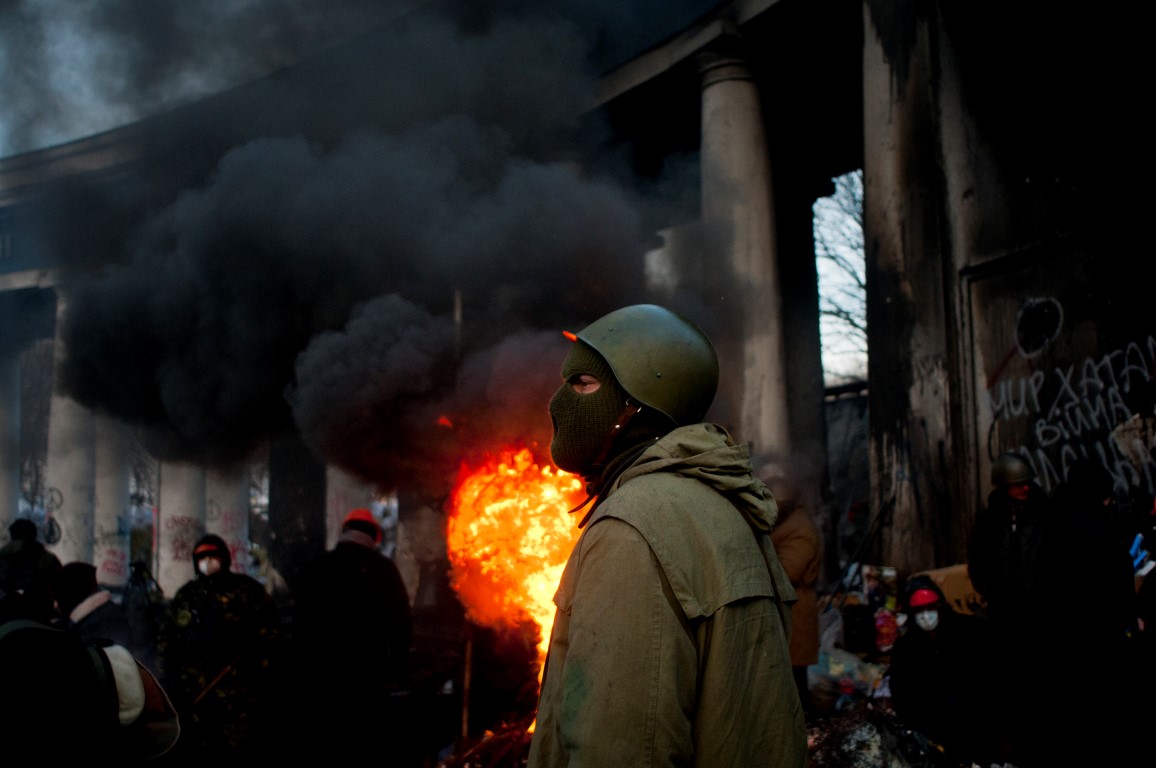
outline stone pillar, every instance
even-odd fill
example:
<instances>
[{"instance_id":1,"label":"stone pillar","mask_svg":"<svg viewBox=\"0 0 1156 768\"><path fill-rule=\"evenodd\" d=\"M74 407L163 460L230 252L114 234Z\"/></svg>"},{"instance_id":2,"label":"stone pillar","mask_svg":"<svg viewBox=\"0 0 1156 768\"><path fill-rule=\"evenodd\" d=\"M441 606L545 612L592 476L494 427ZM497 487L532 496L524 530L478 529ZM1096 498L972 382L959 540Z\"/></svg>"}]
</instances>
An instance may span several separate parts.
<instances>
[{"instance_id":1,"label":"stone pillar","mask_svg":"<svg viewBox=\"0 0 1156 768\"><path fill-rule=\"evenodd\" d=\"M19 357L15 355L0 356L0 541L8 541L8 527L17 516L21 494L20 418L21 411L20 388L20 370Z\"/></svg>"},{"instance_id":2,"label":"stone pillar","mask_svg":"<svg viewBox=\"0 0 1156 768\"><path fill-rule=\"evenodd\" d=\"M241 573L247 573L250 562L250 503L249 470L246 465L229 468L213 468L206 471L206 530L220 536L228 545L232 561L232 570Z\"/></svg>"},{"instance_id":3,"label":"stone pillar","mask_svg":"<svg viewBox=\"0 0 1156 768\"><path fill-rule=\"evenodd\" d=\"M131 437L125 425L107 416L96 416L95 421L95 461L93 535L93 565L97 568L98 583L115 590L123 589L127 584L130 574L130 441Z\"/></svg>"},{"instance_id":4,"label":"stone pillar","mask_svg":"<svg viewBox=\"0 0 1156 768\"><path fill-rule=\"evenodd\" d=\"M291 591L296 589L299 576L304 565L325 551L326 467L293 429L270 437L269 448L269 493L270 561L285 578Z\"/></svg>"},{"instance_id":5,"label":"stone pillar","mask_svg":"<svg viewBox=\"0 0 1156 768\"><path fill-rule=\"evenodd\" d=\"M161 463L159 471L159 497L156 535L158 564L156 578L165 596L171 599L179 588L194 577L192 562L192 550L197 540L205 531L206 519L206 489L205 472L200 466L166 461Z\"/></svg>"},{"instance_id":6,"label":"stone pillar","mask_svg":"<svg viewBox=\"0 0 1156 768\"><path fill-rule=\"evenodd\" d=\"M95 499L95 427L93 414L85 407L54 389L50 404L46 475L45 511L59 527L59 540L48 546L64 564L75 561L93 562L93 519ZM58 294L56 320L57 335L54 344L54 381L61 380L57 373L64 354L64 346L59 334L67 308L65 299Z\"/></svg>"},{"instance_id":7,"label":"stone pillar","mask_svg":"<svg viewBox=\"0 0 1156 768\"><path fill-rule=\"evenodd\" d=\"M965 79L951 36L943 26L943 16L937 13L939 27L933 34L939 43L934 66L938 71L937 104L941 163L944 186L944 222L949 232L942 258L946 274L963 275L974 257L1004 252L1005 239L1010 233L1025 234L1045 219L1043 206L1025 205L1019 195L1026 186L1042 187L999 162L1000 154L993 150L976 120L974 105L968 103L963 85ZM936 437L945 440L945 463L954 470L944 473L947 500L958 500L950 508L974 510L972 505L958 504L959 500L987 498L987 472L979 473L979 457L991 455L974 443L968 445L969 430L944 427ZM937 553L938 562L959 562L966 558L966 549L973 535L973 515L951 514L934 540L944 554ZM986 375L976 371L972 386L961 376L945 390L961 403L971 400L987 386ZM971 277L959 281L959 315L948 312L950 326L967 329L970 323L955 319L967 312L965 294L970 291ZM979 414L974 435L987 434L995 425ZM962 351L973 329L956 342ZM946 304L951 305L951 291L945 291ZM944 358L948 358L950 346L945 342ZM951 407L945 397L943 408Z\"/></svg>"},{"instance_id":8,"label":"stone pillar","mask_svg":"<svg viewBox=\"0 0 1156 768\"><path fill-rule=\"evenodd\" d=\"M326 472L326 549L333 548L340 533L341 523L350 510L359 507L370 508L374 498L374 487L336 467L328 466Z\"/></svg>"},{"instance_id":9,"label":"stone pillar","mask_svg":"<svg viewBox=\"0 0 1156 768\"><path fill-rule=\"evenodd\" d=\"M865 555L907 574L937 562L936 539L947 540L952 502L945 483L938 481L957 472L951 452L949 363L945 314L954 299L945 290L950 269L944 264L943 197L939 181L943 178L941 149L937 139L937 105L932 98L940 91L932 49L934 36L923 18L903 33L910 36L901 50L885 49L884 42L895 40L893 28L878 29L875 22L894 23L895 15L880 13L877 20L870 4L865 6L864 49L864 216L869 366L869 410L871 417L872 514L888 516L880 537L879 552Z\"/></svg>"},{"instance_id":10,"label":"stone pillar","mask_svg":"<svg viewBox=\"0 0 1156 768\"><path fill-rule=\"evenodd\" d=\"M446 515L431 506L424 504L407 511L399 527L398 543L394 559L405 582L413 607L420 610L434 610L453 599L448 579L448 559L445 533Z\"/></svg>"},{"instance_id":11,"label":"stone pillar","mask_svg":"<svg viewBox=\"0 0 1156 768\"><path fill-rule=\"evenodd\" d=\"M729 411L728 423L739 441L750 442L755 452L790 453L790 442L780 286L778 273L770 166L758 88L737 50L737 40L728 38L697 56L702 78L702 212L706 241L704 274L720 276L707 285L706 304L714 309L724 330L715 334L721 365L720 394Z\"/></svg>"}]
</instances>

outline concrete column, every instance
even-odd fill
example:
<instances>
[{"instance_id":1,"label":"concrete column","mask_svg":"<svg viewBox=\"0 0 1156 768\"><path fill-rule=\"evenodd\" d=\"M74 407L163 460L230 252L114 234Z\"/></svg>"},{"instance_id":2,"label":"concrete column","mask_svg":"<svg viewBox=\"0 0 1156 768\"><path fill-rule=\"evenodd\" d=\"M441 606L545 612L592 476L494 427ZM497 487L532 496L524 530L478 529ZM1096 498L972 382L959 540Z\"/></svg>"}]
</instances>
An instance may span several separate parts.
<instances>
[{"instance_id":1,"label":"concrete column","mask_svg":"<svg viewBox=\"0 0 1156 768\"><path fill-rule=\"evenodd\" d=\"M350 510L359 507L370 508L374 498L374 486L367 483L335 467L327 466L326 474L326 549L333 548L340 533L341 523Z\"/></svg>"},{"instance_id":2,"label":"concrete column","mask_svg":"<svg viewBox=\"0 0 1156 768\"><path fill-rule=\"evenodd\" d=\"M157 580L166 598L172 598L178 589L193 578L192 551L196 541L205 532L206 518L206 482L204 469L194 465L166 461L161 463L159 471L159 499L157 515Z\"/></svg>"},{"instance_id":3,"label":"concrete column","mask_svg":"<svg viewBox=\"0 0 1156 768\"><path fill-rule=\"evenodd\" d=\"M270 437L269 446L269 493L270 561L284 576L291 590L297 587L300 572L304 565L325 551L326 467L293 429Z\"/></svg>"},{"instance_id":4,"label":"concrete column","mask_svg":"<svg viewBox=\"0 0 1156 768\"><path fill-rule=\"evenodd\" d=\"M228 469L214 468L206 471L206 530L220 536L227 543L232 559L232 570L245 574L249 566L250 520L249 469L247 465Z\"/></svg>"},{"instance_id":5,"label":"concrete column","mask_svg":"<svg viewBox=\"0 0 1156 768\"><path fill-rule=\"evenodd\" d=\"M46 475L46 512L59 526L59 540L49 546L64 564L75 561L93 562L93 519L95 499L95 427L93 414L85 407L55 390L50 403ZM58 370L64 355L64 346L59 334L67 308L65 299L58 294L56 317L57 335L54 344L54 381L59 382Z\"/></svg>"},{"instance_id":6,"label":"concrete column","mask_svg":"<svg viewBox=\"0 0 1156 768\"><path fill-rule=\"evenodd\" d=\"M130 575L130 453L131 437L125 425L107 416L96 416L95 421L95 463L93 533L93 565L97 568L98 583L114 589L121 589L126 586Z\"/></svg>"},{"instance_id":7,"label":"concrete column","mask_svg":"<svg viewBox=\"0 0 1156 768\"><path fill-rule=\"evenodd\" d=\"M416 608L426 610L434 609L454 599L448 581L448 564L445 532L446 518L444 513L429 505L424 504L408 510L399 526L398 542L394 558L406 586L412 605Z\"/></svg>"},{"instance_id":8,"label":"concrete column","mask_svg":"<svg viewBox=\"0 0 1156 768\"><path fill-rule=\"evenodd\" d=\"M976 256L1002 253L1007 233L1025 233L1045 219L1044 206L1024 205L1023 186L1037 186L998 161L1002 155L993 150L976 120L974 106L968 103L963 86L965 80L952 37L944 27L943 14L936 14L939 27L934 34L939 43L934 66L938 70L937 105L941 164L944 185L946 244L943 260L945 272L960 276ZM945 472L946 495L957 500L985 498L988 466L981 461L963 461L964 457L991 456L970 437L989 434L994 425L980 407L975 433L944 427L947 462L958 468L968 466L973 470ZM940 562L958 562L973 534L973 516L955 513L944 523L952 543ZM961 370L973 369L970 383L965 376L950 387L959 403L975 402L976 393L984 392L989 383L982 366L970 366L964 361ZM956 338L962 360L982 358L978 347L970 350L965 346L973 336L973 330ZM969 279L958 283L958 317L967 317ZM950 325L967 329L970 324L953 318ZM952 305L952 294L945 293L945 305ZM946 530L938 540L948 540ZM945 344L945 357L951 348Z\"/></svg>"},{"instance_id":9,"label":"concrete column","mask_svg":"<svg viewBox=\"0 0 1156 768\"><path fill-rule=\"evenodd\" d=\"M15 355L0 356L0 541L8 542L8 527L17 516L21 494L20 420L21 409L19 357Z\"/></svg>"},{"instance_id":10,"label":"concrete column","mask_svg":"<svg viewBox=\"0 0 1156 768\"><path fill-rule=\"evenodd\" d=\"M754 452L789 454L790 444L781 298L777 262L773 198L767 144L758 89L741 57L733 52L728 41L697 56L702 78L702 212L706 241L706 275L718 274L721 279L708 285L709 295L704 297L726 328L715 340L721 361L720 392L730 411L729 423L739 441L751 442Z\"/></svg>"},{"instance_id":11,"label":"concrete column","mask_svg":"<svg viewBox=\"0 0 1156 768\"><path fill-rule=\"evenodd\" d=\"M870 3L864 9L864 214L869 364L869 410L871 414L872 513L890 516L880 538L880 562L910 574L938 561L935 541L948 541L952 501L945 482L916 482L923 478L947 478L958 472L952 457L950 386L945 308L952 302L945 292L944 233L944 200L938 180L943 179L943 159L937 137L938 106L932 99L940 91L932 47L935 37L922 17L910 30L912 36L902 51L886 50L883 42L893 39L890 29L879 30ZM891 15L880 14L880 22L893 20Z\"/></svg>"}]
</instances>

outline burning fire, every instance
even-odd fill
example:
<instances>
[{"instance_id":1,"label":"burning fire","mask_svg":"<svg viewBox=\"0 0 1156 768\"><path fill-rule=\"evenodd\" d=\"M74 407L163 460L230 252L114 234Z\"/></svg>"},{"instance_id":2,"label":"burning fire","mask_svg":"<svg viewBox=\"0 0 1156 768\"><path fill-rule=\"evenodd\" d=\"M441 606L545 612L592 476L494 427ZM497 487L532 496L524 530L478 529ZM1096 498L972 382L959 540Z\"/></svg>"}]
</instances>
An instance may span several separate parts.
<instances>
[{"instance_id":1,"label":"burning fire","mask_svg":"<svg viewBox=\"0 0 1156 768\"><path fill-rule=\"evenodd\" d=\"M544 660L555 610L552 599L567 558L580 534L575 519L567 512L585 498L581 479L550 466L539 466L528 449L502 451L483 467L462 467L451 501L446 543L451 567L451 582L472 621L490 627L516 627L531 619L541 632L538 645L539 669Z\"/></svg>"}]
</instances>

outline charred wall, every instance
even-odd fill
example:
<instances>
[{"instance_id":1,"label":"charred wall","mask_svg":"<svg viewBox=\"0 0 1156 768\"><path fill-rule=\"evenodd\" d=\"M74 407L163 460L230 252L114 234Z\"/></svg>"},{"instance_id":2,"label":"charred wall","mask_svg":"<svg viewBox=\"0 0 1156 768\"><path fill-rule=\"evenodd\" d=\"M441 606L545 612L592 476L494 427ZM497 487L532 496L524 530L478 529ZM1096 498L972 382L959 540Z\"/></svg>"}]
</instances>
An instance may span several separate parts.
<instances>
[{"instance_id":1,"label":"charred wall","mask_svg":"<svg viewBox=\"0 0 1156 768\"><path fill-rule=\"evenodd\" d=\"M1076 456L1095 458L1115 474L1119 496L1150 492L1147 448L1134 462L1112 432L1152 410L1146 392L1154 370L1148 348L1152 323L1139 312L1141 289L1122 285L1119 276L1134 271L1130 254L1143 249L1143 235L1127 224L1152 203L1144 142L1135 130L1135 100L1144 72L1132 31L1120 29L1106 13L1073 20L1038 4L868 4L865 61L866 189L873 513L887 515L886 557L904 571L964 561L974 515L987 497L990 460L1004 450L1020 451L1036 466L1046 487L1055 488Z\"/></svg>"}]
</instances>

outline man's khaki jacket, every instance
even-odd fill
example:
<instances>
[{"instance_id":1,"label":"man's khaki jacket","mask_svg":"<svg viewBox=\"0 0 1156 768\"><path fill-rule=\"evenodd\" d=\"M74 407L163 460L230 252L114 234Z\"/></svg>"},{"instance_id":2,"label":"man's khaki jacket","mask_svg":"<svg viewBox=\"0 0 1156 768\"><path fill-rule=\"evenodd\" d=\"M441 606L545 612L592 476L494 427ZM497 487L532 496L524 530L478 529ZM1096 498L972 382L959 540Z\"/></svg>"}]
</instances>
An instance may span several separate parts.
<instances>
[{"instance_id":1,"label":"man's khaki jacket","mask_svg":"<svg viewBox=\"0 0 1156 768\"><path fill-rule=\"evenodd\" d=\"M807 765L806 731L788 653L790 606L796 597L767 536L777 511L771 493L751 472L748 447L735 445L722 427L702 423L676 429L647 450L620 477L599 502L568 561L554 600L557 606L529 759L530 768L565 766L713 766L797 768Z\"/></svg>"}]
</instances>

